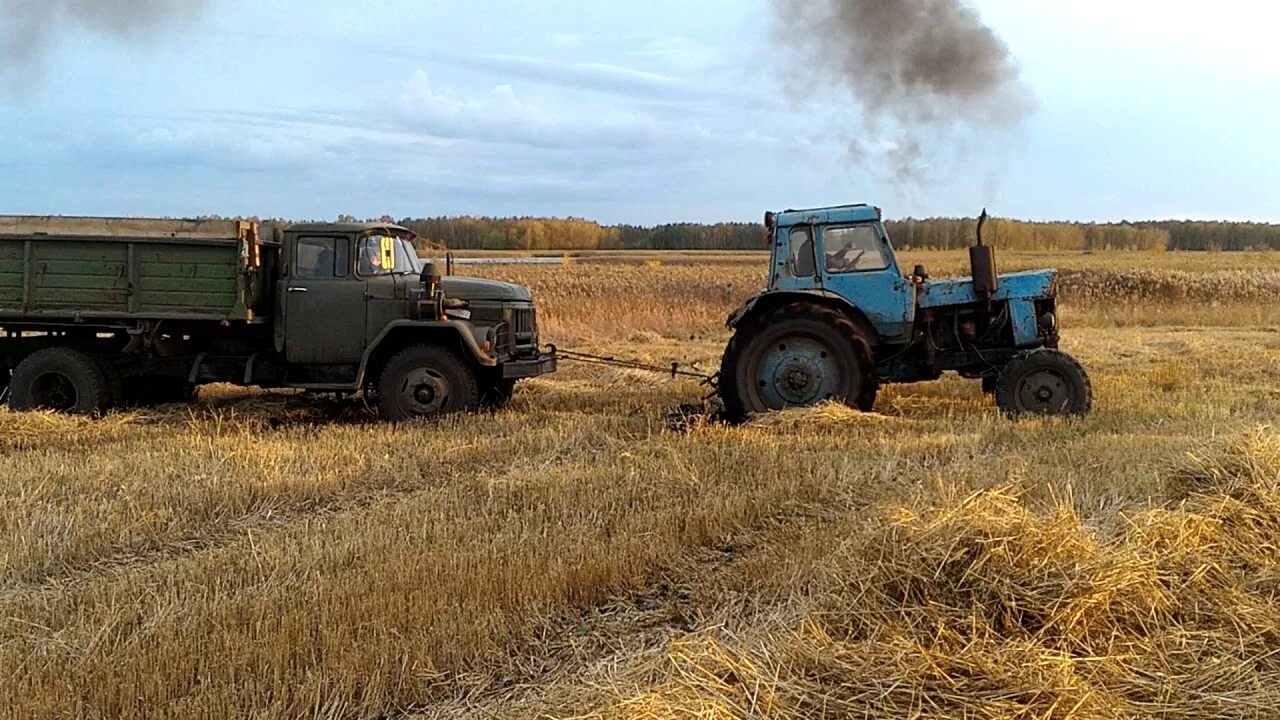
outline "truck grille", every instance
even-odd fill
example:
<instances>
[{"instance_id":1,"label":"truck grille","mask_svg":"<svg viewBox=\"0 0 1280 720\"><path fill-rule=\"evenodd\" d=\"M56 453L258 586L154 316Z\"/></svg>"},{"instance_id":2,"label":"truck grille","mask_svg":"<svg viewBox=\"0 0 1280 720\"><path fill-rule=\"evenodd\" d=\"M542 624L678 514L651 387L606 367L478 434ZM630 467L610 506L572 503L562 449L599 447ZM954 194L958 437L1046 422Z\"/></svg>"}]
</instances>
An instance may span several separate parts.
<instances>
[{"instance_id":1,"label":"truck grille","mask_svg":"<svg viewBox=\"0 0 1280 720\"><path fill-rule=\"evenodd\" d=\"M535 317L533 308L515 310L513 317L513 322L515 333L519 336L532 336L535 332Z\"/></svg>"},{"instance_id":2,"label":"truck grille","mask_svg":"<svg viewBox=\"0 0 1280 720\"><path fill-rule=\"evenodd\" d=\"M537 350L537 331L535 309L531 308L516 308L513 312L511 322L513 344L517 354L524 354Z\"/></svg>"}]
</instances>

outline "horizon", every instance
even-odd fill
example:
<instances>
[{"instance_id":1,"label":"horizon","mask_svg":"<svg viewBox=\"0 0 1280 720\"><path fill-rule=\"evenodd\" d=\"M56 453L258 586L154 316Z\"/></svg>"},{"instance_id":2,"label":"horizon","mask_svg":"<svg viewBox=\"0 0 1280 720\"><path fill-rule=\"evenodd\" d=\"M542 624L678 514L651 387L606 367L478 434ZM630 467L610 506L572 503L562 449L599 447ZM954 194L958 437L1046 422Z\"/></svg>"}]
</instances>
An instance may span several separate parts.
<instances>
[{"instance_id":1,"label":"horizon","mask_svg":"<svg viewBox=\"0 0 1280 720\"><path fill-rule=\"evenodd\" d=\"M1229 0L1211 15L1175 12L1188 3L1086 1L1067 7L989 0L971 4L1008 51L1013 68L1034 101L1025 119L938 134L913 180L895 179L889 156L902 148L893 126L860 121L859 99L828 72L797 75L765 0L713 0L693 8L673 0L603 6L577 1L529 13L511 0L477 8L394 0L355 7L333 2L210 0L186 4L162 17L102 19L52 4L34 40L0 26L0 95L0 212L51 215L174 216L271 214L292 217L578 217L612 225L753 222L767 209L834 204L863 197L896 218L965 217L982 207L1030 222L1280 222L1280 145L1271 138L1280 121L1280 60L1264 41L1280 10ZM3 0L0 6L21 25L22 8Z\"/></svg>"}]
</instances>

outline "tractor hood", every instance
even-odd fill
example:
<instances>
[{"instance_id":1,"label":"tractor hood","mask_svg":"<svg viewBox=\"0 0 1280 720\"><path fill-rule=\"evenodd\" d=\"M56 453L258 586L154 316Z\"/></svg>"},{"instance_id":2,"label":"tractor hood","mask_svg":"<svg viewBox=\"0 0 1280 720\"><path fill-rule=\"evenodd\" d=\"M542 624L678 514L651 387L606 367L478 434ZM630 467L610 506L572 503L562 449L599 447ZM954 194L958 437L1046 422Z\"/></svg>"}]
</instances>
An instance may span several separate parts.
<instances>
[{"instance_id":1,"label":"tractor hood","mask_svg":"<svg viewBox=\"0 0 1280 720\"><path fill-rule=\"evenodd\" d=\"M999 287L990 300L1038 299L1055 297L1057 272L1053 270L1040 270L999 275ZM918 307L923 308L940 307L967 304L986 299L977 295L974 290L972 277L940 280L927 280L921 285L918 297Z\"/></svg>"},{"instance_id":2,"label":"tractor hood","mask_svg":"<svg viewBox=\"0 0 1280 720\"><path fill-rule=\"evenodd\" d=\"M441 286L447 298L472 301L532 302L532 294L526 287L516 284L464 276L446 276L441 279Z\"/></svg>"}]
</instances>

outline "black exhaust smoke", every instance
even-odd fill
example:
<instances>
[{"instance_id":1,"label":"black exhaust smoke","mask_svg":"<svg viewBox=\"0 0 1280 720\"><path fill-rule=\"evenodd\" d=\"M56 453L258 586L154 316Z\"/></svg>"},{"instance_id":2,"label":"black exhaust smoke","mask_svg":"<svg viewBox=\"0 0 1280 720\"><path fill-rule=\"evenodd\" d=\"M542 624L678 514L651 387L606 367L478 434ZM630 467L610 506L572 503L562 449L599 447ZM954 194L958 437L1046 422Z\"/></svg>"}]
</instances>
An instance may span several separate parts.
<instances>
[{"instance_id":1,"label":"black exhaust smoke","mask_svg":"<svg viewBox=\"0 0 1280 720\"><path fill-rule=\"evenodd\" d=\"M23 80L29 75L33 64L38 65L43 55L56 36L71 27L77 26L93 33L127 41L138 41L171 23L194 19L208 6L211 0L0 0L0 64L0 74L9 74L13 80Z\"/></svg>"},{"instance_id":2,"label":"black exhaust smoke","mask_svg":"<svg viewBox=\"0 0 1280 720\"><path fill-rule=\"evenodd\" d=\"M774 36L781 45L793 49L799 62L788 75L789 85L817 94L831 84L843 85L855 97L861 121L847 142L854 156L868 155L868 136L887 146L893 176L902 181L919 181L925 166L936 165L940 155L962 153L965 142L1019 125L1035 104L1006 45L967 2L960 0L772 0Z\"/></svg>"}]
</instances>

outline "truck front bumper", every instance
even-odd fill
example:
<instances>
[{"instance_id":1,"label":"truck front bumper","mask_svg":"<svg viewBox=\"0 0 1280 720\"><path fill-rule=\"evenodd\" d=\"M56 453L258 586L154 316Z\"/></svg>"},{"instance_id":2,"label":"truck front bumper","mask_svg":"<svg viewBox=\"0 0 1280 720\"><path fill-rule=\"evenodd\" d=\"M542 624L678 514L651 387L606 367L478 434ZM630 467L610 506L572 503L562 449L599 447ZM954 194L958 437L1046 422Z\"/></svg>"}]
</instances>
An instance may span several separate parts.
<instances>
[{"instance_id":1,"label":"truck front bumper","mask_svg":"<svg viewBox=\"0 0 1280 720\"><path fill-rule=\"evenodd\" d=\"M555 372L557 368L557 357L553 354L543 354L538 357L513 359L503 364L502 368L503 378L509 380L517 380L535 377Z\"/></svg>"}]
</instances>

